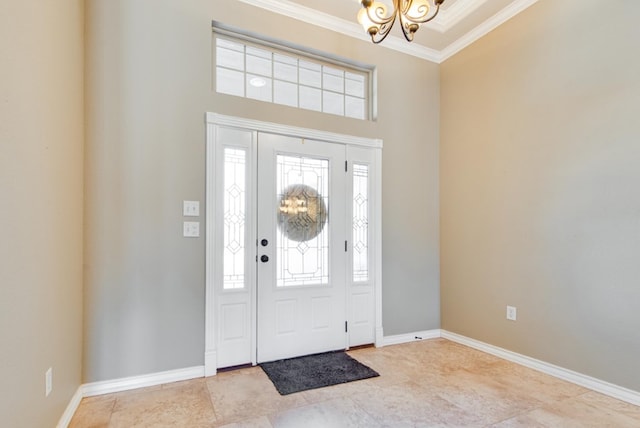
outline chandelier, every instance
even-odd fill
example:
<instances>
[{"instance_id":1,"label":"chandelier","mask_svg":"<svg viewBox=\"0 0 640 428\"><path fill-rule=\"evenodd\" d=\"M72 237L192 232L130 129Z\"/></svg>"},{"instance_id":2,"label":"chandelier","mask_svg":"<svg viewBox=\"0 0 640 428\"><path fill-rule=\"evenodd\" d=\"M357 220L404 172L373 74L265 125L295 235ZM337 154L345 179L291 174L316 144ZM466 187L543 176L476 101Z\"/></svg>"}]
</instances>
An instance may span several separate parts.
<instances>
[{"instance_id":1,"label":"chandelier","mask_svg":"<svg viewBox=\"0 0 640 428\"><path fill-rule=\"evenodd\" d=\"M428 22L435 18L439 12L440 6L445 0L433 0L433 7L428 0L393 0L393 12L389 15L387 6L383 3L371 0L359 0L363 7L358 14L358 20L365 30L371 37L373 43L380 43L386 38L397 19L399 20L402 31L406 40L410 42L413 40L415 32L419 29L420 25Z\"/></svg>"}]
</instances>

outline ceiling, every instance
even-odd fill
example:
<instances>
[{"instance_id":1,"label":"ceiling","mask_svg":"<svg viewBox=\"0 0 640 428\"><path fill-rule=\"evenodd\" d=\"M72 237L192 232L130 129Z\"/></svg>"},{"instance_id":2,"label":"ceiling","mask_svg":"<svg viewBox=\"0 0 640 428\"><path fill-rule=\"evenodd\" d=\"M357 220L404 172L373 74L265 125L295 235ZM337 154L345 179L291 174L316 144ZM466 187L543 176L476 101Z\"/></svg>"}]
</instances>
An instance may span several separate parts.
<instances>
[{"instance_id":1,"label":"ceiling","mask_svg":"<svg viewBox=\"0 0 640 428\"><path fill-rule=\"evenodd\" d=\"M416 34L412 44L405 40L399 28L394 27L389 36L380 45L434 62L440 63L539 0L445 0L437 17L429 23L422 26ZM370 40L355 18L360 8L360 0L238 0L243 2L351 36L363 40ZM377 0L390 4L393 0Z\"/></svg>"}]
</instances>

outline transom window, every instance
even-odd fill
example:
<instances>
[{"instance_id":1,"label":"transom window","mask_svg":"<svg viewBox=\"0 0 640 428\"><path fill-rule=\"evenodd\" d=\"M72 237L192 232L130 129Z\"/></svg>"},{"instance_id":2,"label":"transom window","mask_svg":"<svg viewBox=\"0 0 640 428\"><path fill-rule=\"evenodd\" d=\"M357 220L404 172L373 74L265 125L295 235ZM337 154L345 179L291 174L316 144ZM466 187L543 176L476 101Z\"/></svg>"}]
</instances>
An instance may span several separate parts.
<instances>
[{"instance_id":1,"label":"transom window","mask_svg":"<svg viewBox=\"0 0 640 428\"><path fill-rule=\"evenodd\" d=\"M327 58L322 58L315 54L307 56L302 52L286 47L278 48L271 42L266 45L260 45L258 40L247 40L215 33L216 91L220 93L353 118L366 120L371 118L370 85L372 70L349 66Z\"/></svg>"}]
</instances>

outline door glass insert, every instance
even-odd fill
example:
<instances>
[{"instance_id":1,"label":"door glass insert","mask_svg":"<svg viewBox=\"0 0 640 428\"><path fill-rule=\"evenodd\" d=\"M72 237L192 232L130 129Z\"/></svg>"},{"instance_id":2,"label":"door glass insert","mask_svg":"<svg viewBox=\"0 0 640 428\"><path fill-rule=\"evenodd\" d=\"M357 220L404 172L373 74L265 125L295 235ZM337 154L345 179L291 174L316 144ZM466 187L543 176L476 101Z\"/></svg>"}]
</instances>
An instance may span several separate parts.
<instances>
[{"instance_id":1,"label":"door glass insert","mask_svg":"<svg viewBox=\"0 0 640 428\"><path fill-rule=\"evenodd\" d=\"M223 289L240 289L245 287L245 221L246 179L246 154L245 150L234 148L225 148L224 153L224 218Z\"/></svg>"},{"instance_id":2,"label":"door glass insert","mask_svg":"<svg viewBox=\"0 0 640 428\"><path fill-rule=\"evenodd\" d=\"M369 200L368 177L368 165L354 164L353 167L353 263L353 282L364 282L368 281L368 247Z\"/></svg>"},{"instance_id":3,"label":"door glass insert","mask_svg":"<svg viewBox=\"0 0 640 428\"><path fill-rule=\"evenodd\" d=\"M329 224L328 220L329 160L283 155L277 155L276 162L277 221L278 225L276 236L276 287L282 287L329 284Z\"/></svg>"}]
</instances>

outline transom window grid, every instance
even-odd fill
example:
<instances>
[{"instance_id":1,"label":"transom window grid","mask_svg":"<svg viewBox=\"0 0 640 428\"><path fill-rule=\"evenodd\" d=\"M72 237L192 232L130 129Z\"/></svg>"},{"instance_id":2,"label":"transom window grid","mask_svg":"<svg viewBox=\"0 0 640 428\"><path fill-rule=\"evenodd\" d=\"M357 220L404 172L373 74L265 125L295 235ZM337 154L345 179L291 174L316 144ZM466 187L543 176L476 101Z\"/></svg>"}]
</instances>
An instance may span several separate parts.
<instances>
[{"instance_id":1,"label":"transom window grid","mask_svg":"<svg viewBox=\"0 0 640 428\"><path fill-rule=\"evenodd\" d=\"M369 85L369 71L346 67L305 57L301 54L282 51L269 47L258 46L241 41L224 38L216 35L216 92L294 107L365 120L370 118Z\"/></svg>"}]
</instances>

